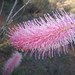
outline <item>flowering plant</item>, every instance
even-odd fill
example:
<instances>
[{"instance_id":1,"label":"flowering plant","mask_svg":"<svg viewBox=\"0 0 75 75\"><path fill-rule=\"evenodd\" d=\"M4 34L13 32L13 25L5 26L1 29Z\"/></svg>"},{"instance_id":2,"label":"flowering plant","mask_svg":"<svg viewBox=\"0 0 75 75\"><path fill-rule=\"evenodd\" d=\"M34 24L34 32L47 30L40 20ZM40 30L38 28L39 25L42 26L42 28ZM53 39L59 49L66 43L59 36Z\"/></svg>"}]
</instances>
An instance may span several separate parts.
<instances>
[{"instance_id":1,"label":"flowering plant","mask_svg":"<svg viewBox=\"0 0 75 75\"><path fill-rule=\"evenodd\" d=\"M25 55L29 50L30 52L31 57L34 53L36 58L37 56L39 60L40 58L44 59L45 56L53 57L57 52L60 56L60 53L65 52L63 53L67 53L68 51L68 44L71 44L71 47L73 42L75 43L75 19L74 17L69 15L63 10L61 12L60 10L60 14L58 11L52 15L54 15L54 18L49 15L51 14L48 14L48 13L44 15L45 21L43 18L39 17L39 19L34 19L31 21L25 22L22 24L18 24L18 26L15 26L11 29L9 29L8 34L9 40L11 43L11 45L20 50L21 50L25 51ZM15 56L14 56L8 60L9 61L5 64L8 66L5 66L4 73L4 75L7 71L8 73L8 75L11 73L16 66L17 65L18 67L17 62L18 64L22 61L20 61L22 57L21 54L18 53L15 53ZM15 60L17 60L15 64L13 61ZM13 65L13 66L10 65L14 64ZM16 55L18 54L18 56Z\"/></svg>"},{"instance_id":2,"label":"flowering plant","mask_svg":"<svg viewBox=\"0 0 75 75\"><path fill-rule=\"evenodd\" d=\"M18 24L18 26L13 27L15 28L9 29L9 33L8 31L9 35L8 34L9 39L10 43L11 41L12 46L14 46L16 48L24 51L27 52L30 50L31 51L30 55L32 55L34 52L36 56L36 52L38 52L37 56L38 56L39 59L42 54L42 59L43 59L45 55L52 57L56 54L54 53L59 53L57 54L61 55L59 54L63 52L66 53L68 52L67 47L68 49L68 44L74 42L75 44L75 20L73 16L69 16L63 9L61 12L60 10L60 14L58 11L52 15L54 15L54 18L51 17L50 14L46 14L44 15L45 21L44 19L40 17L39 19L35 19L31 21L25 22L22 24Z\"/></svg>"}]
</instances>

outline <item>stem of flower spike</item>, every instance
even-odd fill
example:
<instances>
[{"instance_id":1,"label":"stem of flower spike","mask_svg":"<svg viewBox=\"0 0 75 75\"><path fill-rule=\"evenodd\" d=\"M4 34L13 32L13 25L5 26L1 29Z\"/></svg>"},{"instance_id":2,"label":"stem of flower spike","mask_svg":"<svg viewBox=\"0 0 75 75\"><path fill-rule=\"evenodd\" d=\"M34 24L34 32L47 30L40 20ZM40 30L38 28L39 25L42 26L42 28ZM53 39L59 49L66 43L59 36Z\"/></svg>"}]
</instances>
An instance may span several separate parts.
<instances>
[{"instance_id":1,"label":"stem of flower spike","mask_svg":"<svg viewBox=\"0 0 75 75\"><path fill-rule=\"evenodd\" d=\"M11 43L9 42L5 42L1 44L0 43L0 47L4 47L9 45Z\"/></svg>"}]
</instances>

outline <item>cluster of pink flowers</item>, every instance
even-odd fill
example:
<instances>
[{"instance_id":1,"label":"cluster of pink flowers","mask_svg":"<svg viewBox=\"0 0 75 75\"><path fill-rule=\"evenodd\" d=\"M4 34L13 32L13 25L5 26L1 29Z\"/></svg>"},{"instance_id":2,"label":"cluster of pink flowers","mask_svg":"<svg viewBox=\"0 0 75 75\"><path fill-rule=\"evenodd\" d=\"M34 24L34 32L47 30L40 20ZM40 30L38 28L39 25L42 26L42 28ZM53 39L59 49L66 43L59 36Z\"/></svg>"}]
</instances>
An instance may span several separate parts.
<instances>
[{"instance_id":1,"label":"cluster of pink flowers","mask_svg":"<svg viewBox=\"0 0 75 75\"><path fill-rule=\"evenodd\" d=\"M34 52L36 56L36 52L38 52L37 56L40 58L41 55L43 59L46 55L52 57L53 57L56 52L60 55L60 53L65 52L63 53L67 53L68 52L67 47L68 49L68 44L74 42L75 44L75 20L73 16L69 16L63 9L61 12L60 10L60 14L58 11L52 15L54 15L54 18L49 15L51 14L48 14L48 13L44 15L45 21L43 18L39 17L39 19L34 19L30 21L26 22L25 22L22 24L18 24L18 26L16 26L11 29L9 29L8 34L9 32L8 38L9 36L9 40L14 47L24 51L27 52L30 50L31 52L30 54L32 55Z\"/></svg>"},{"instance_id":2,"label":"cluster of pink flowers","mask_svg":"<svg viewBox=\"0 0 75 75\"><path fill-rule=\"evenodd\" d=\"M10 59L9 58L5 65L3 69L3 75L11 75L11 74L14 69L14 68L18 67L22 59L22 55L20 53L16 52L17 53L14 53Z\"/></svg>"},{"instance_id":3,"label":"cluster of pink flowers","mask_svg":"<svg viewBox=\"0 0 75 75\"><path fill-rule=\"evenodd\" d=\"M40 60L40 57L42 57L42 60L45 56L49 56L52 57L56 54L54 53L58 53L60 56L60 53L65 52L63 53L67 53L68 51L68 44L70 43L72 47L72 43L74 43L75 45L75 19L73 15L72 14L68 15L64 10L62 12L61 10L59 14L58 11L52 15L54 15L54 18L49 15L51 14L46 14L44 15L45 21L43 18L39 17L39 19L35 19L27 22L22 23L24 24L19 24L19 25L14 27L11 29L9 29L8 34L9 40L11 43L11 45L18 49L25 51L26 54L29 50L30 52L31 57L34 53ZM3 69L3 75L10 75L11 73L14 69L14 68L18 67L21 61L22 57L22 55L20 53L16 52L6 63Z\"/></svg>"}]
</instances>

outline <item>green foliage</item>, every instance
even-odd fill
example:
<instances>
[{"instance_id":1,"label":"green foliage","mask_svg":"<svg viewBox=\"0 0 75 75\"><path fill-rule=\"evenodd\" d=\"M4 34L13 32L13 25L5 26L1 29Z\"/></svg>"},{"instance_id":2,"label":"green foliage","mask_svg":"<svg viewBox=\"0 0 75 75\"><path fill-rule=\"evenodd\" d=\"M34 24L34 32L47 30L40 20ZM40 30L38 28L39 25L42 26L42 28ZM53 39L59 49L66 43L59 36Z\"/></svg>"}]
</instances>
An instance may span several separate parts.
<instances>
[{"instance_id":1,"label":"green foliage","mask_svg":"<svg viewBox=\"0 0 75 75\"><path fill-rule=\"evenodd\" d=\"M17 67L19 68L15 68L12 74L13 75L21 75L24 70L24 67Z\"/></svg>"},{"instance_id":2,"label":"green foliage","mask_svg":"<svg viewBox=\"0 0 75 75\"><path fill-rule=\"evenodd\" d=\"M2 75L2 70L0 68L0 75Z\"/></svg>"}]
</instances>

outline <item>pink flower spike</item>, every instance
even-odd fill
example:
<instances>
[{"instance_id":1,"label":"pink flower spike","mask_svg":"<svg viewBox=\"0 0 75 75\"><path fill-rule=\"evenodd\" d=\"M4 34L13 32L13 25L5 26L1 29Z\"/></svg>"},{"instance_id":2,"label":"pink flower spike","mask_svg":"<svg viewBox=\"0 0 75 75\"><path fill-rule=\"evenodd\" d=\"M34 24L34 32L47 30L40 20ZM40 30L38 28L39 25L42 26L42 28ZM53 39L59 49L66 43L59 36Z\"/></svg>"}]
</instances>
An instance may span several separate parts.
<instances>
[{"instance_id":1,"label":"pink flower spike","mask_svg":"<svg viewBox=\"0 0 75 75\"><path fill-rule=\"evenodd\" d=\"M11 75L12 71L13 73L14 68L18 67L20 64L22 57L23 56L19 53L18 52L14 53L10 59L9 58L5 65L3 69L3 75Z\"/></svg>"},{"instance_id":2,"label":"pink flower spike","mask_svg":"<svg viewBox=\"0 0 75 75\"><path fill-rule=\"evenodd\" d=\"M60 56L60 53L65 52L63 53L67 53L68 51L68 44L74 42L75 44L75 18L73 16L69 16L65 11L60 11L60 14L57 10L57 12L53 14L55 18L51 17L49 14L45 14L45 16L44 14L45 20L44 19L40 17L39 19L35 19L31 21L26 22L19 26L14 27L13 29L9 30L9 36L8 34L9 40L14 47L19 49L21 50L25 50L23 51L28 52L29 49L31 51L31 55L30 53L31 57L34 53L38 52L37 56L40 58L40 57L45 58L43 57L48 56L52 57L56 54L54 53L58 53Z\"/></svg>"}]
</instances>

